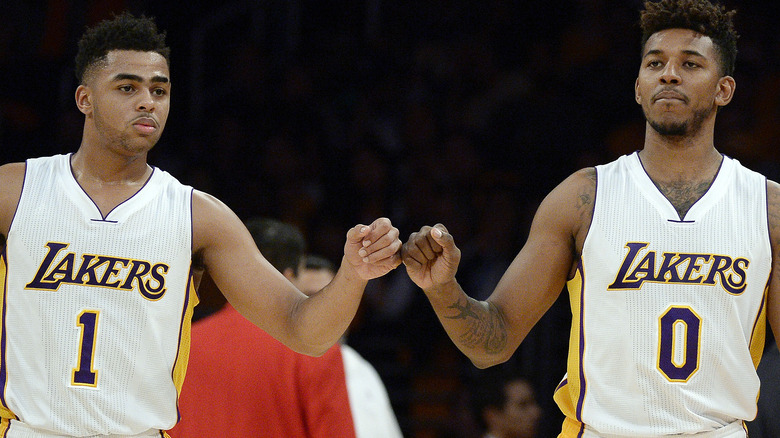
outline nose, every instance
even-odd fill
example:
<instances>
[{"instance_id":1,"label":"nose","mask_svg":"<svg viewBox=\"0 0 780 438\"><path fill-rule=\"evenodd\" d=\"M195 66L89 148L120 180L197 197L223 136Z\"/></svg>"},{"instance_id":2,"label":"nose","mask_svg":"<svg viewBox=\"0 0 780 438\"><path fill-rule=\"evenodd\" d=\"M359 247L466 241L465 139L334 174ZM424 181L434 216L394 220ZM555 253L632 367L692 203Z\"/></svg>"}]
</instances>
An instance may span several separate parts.
<instances>
[{"instance_id":1,"label":"nose","mask_svg":"<svg viewBox=\"0 0 780 438\"><path fill-rule=\"evenodd\" d=\"M664 66L659 79L663 84L679 84L681 78L677 71L677 67L671 61Z\"/></svg>"},{"instance_id":2,"label":"nose","mask_svg":"<svg viewBox=\"0 0 780 438\"><path fill-rule=\"evenodd\" d=\"M137 111L148 112L153 112L155 107L155 101L151 91L145 89L140 91L138 95L138 99L136 107Z\"/></svg>"}]
</instances>

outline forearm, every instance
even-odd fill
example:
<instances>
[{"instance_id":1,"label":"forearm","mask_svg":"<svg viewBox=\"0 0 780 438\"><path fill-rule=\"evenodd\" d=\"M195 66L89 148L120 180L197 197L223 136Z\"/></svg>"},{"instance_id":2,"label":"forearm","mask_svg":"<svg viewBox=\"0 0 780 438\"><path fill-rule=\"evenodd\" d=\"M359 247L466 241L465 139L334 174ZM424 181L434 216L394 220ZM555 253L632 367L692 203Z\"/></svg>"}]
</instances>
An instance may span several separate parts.
<instances>
[{"instance_id":1,"label":"forearm","mask_svg":"<svg viewBox=\"0 0 780 438\"><path fill-rule=\"evenodd\" d=\"M310 355L319 356L336 343L347 329L357 312L367 281L361 278L347 261L342 258L342 263L331 283L320 291L303 300L295 311L294 320L299 321L292 326L296 328L297 337L302 340L303 353Z\"/></svg>"},{"instance_id":2,"label":"forearm","mask_svg":"<svg viewBox=\"0 0 780 438\"><path fill-rule=\"evenodd\" d=\"M484 368L504 362L511 356L507 342L508 336L504 317L496 306L488 302L475 300L467 295L455 280L454 281L425 291L425 292L446 332L460 350L479 368Z\"/></svg>"}]
</instances>

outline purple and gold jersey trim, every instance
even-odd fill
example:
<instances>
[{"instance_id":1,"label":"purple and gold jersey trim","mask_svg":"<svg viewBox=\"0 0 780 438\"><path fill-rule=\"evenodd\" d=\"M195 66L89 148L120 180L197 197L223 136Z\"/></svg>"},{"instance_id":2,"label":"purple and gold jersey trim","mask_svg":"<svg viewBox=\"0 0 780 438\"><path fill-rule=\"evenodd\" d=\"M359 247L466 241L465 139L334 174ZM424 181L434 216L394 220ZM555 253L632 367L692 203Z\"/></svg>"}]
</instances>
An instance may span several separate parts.
<instances>
[{"instance_id":1,"label":"purple and gold jersey trim","mask_svg":"<svg viewBox=\"0 0 780 438\"><path fill-rule=\"evenodd\" d=\"M191 323L194 308L199 302L196 291L194 287L192 269L191 271L187 287L188 292L186 296L183 304L177 354L173 369L172 377L178 393L180 394L188 362L190 347Z\"/></svg>"},{"instance_id":2,"label":"purple and gold jersey trim","mask_svg":"<svg viewBox=\"0 0 780 438\"><path fill-rule=\"evenodd\" d=\"M573 278L566 283L569 291L572 314L572 318L567 367L567 377L557 388L554 395L554 399L570 423L582 424L582 410L587 388L587 382L582 364L585 347L583 311L584 305L584 298L583 294L585 282L582 263L580 262ZM572 430L573 424L570 424L569 430ZM578 435L563 435L573 437Z\"/></svg>"},{"instance_id":3,"label":"purple and gold jersey trim","mask_svg":"<svg viewBox=\"0 0 780 438\"><path fill-rule=\"evenodd\" d=\"M7 277L7 255L5 249L0 255L0 302L2 302L2 311L0 325L0 417L2 421L0 424L0 432L4 435L10 425L10 419L17 419L16 415L8 408L5 395L7 386L6 340L6 331L5 327L6 319Z\"/></svg>"},{"instance_id":4,"label":"purple and gold jersey trim","mask_svg":"<svg viewBox=\"0 0 780 438\"><path fill-rule=\"evenodd\" d=\"M193 311L199 300L194 284L193 277L193 271L191 266L187 289L187 293L182 307L182 311L179 335L178 349L172 373L172 377L177 391L177 395L180 395L186 373L190 350L191 326ZM180 419L180 411L178 415Z\"/></svg>"},{"instance_id":5,"label":"purple and gold jersey trim","mask_svg":"<svg viewBox=\"0 0 780 438\"><path fill-rule=\"evenodd\" d=\"M769 281L767 283L758 313L754 322L749 344L749 347L754 367L757 368L762 357L766 340L766 316L767 298L769 287Z\"/></svg>"}]
</instances>

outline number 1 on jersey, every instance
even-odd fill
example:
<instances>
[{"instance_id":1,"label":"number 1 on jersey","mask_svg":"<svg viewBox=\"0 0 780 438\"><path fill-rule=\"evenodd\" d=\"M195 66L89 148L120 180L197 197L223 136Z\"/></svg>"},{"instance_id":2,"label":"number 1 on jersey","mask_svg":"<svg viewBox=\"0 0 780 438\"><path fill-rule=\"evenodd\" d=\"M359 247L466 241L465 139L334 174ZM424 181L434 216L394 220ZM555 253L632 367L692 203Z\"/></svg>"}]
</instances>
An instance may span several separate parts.
<instances>
[{"instance_id":1,"label":"number 1 on jersey","mask_svg":"<svg viewBox=\"0 0 780 438\"><path fill-rule=\"evenodd\" d=\"M77 316L77 323L81 329L81 336L79 344L78 361L78 368L73 369L72 380L72 385L96 387L97 379L97 371L93 369L93 365L96 340L96 332L99 312L92 310L84 310Z\"/></svg>"}]
</instances>

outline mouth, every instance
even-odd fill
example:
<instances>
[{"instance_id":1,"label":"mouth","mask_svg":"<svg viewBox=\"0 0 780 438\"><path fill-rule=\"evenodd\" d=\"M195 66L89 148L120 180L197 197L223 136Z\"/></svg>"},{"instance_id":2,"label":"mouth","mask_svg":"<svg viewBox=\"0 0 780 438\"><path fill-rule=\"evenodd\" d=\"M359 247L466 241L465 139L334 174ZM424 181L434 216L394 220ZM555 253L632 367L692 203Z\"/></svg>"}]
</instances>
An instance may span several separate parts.
<instances>
[{"instance_id":1,"label":"mouth","mask_svg":"<svg viewBox=\"0 0 780 438\"><path fill-rule=\"evenodd\" d=\"M669 90L665 90L660 92L653 96L653 102L658 102L663 101L670 102L677 101L687 103L687 98L683 94L673 91Z\"/></svg>"},{"instance_id":2,"label":"mouth","mask_svg":"<svg viewBox=\"0 0 780 438\"><path fill-rule=\"evenodd\" d=\"M143 134L151 134L155 132L158 128L158 124L154 119L147 117L143 117L135 120L132 124L134 128L138 131Z\"/></svg>"}]
</instances>

